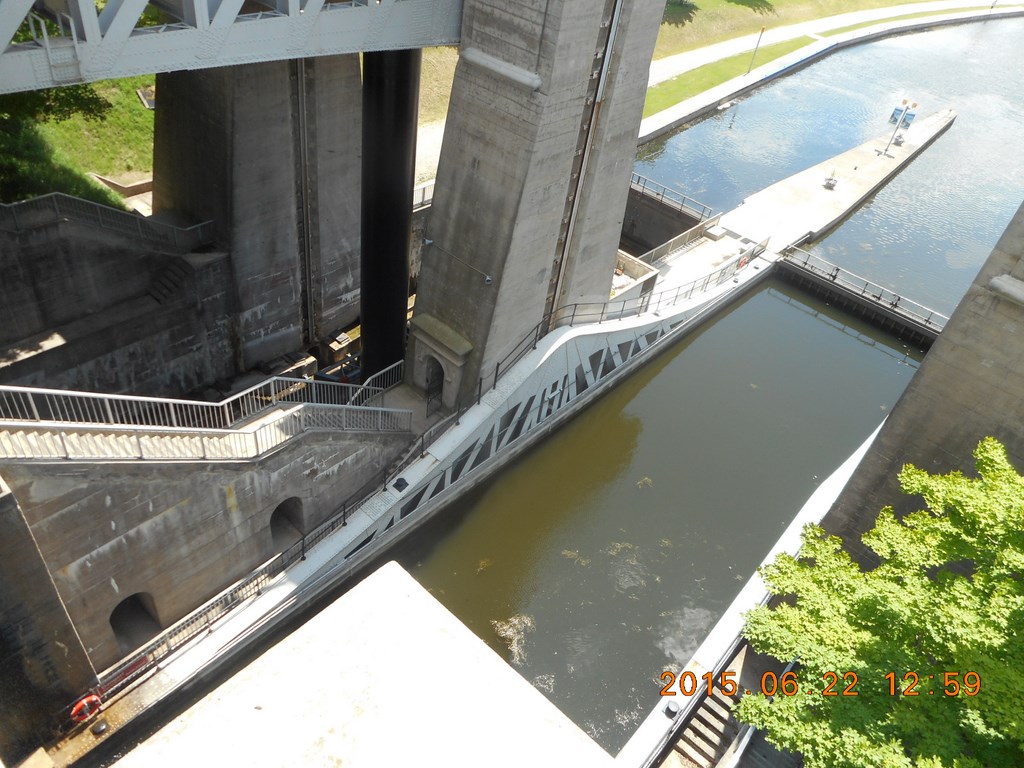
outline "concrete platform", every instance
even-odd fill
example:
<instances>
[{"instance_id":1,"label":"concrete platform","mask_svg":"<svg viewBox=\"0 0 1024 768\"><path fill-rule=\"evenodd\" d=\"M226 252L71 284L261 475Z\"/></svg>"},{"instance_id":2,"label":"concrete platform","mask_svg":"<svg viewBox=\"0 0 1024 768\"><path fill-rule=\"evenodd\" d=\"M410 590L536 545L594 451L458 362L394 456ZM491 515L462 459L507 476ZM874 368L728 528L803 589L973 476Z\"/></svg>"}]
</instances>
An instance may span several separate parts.
<instances>
[{"instance_id":1,"label":"concrete platform","mask_svg":"<svg viewBox=\"0 0 1024 768\"><path fill-rule=\"evenodd\" d=\"M430 595L396 563L388 563L117 762L118 768L158 768L185 765L244 765L256 768L343 765L347 768L392 768L399 765L508 767L578 765L594 768L613 765L612 758Z\"/></svg>"},{"instance_id":2,"label":"concrete platform","mask_svg":"<svg viewBox=\"0 0 1024 768\"><path fill-rule=\"evenodd\" d=\"M768 249L779 251L789 246L817 239L840 222L893 177L911 160L951 126L957 114L953 109L947 109L919 120L899 132L905 137L902 145L892 144L885 148L893 133L892 127L879 137L774 184L748 197L741 206L721 216L720 227L758 242L768 238ZM826 187L825 180L831 177L835 181L833 189Z\"/></svg>"}]
</instances>

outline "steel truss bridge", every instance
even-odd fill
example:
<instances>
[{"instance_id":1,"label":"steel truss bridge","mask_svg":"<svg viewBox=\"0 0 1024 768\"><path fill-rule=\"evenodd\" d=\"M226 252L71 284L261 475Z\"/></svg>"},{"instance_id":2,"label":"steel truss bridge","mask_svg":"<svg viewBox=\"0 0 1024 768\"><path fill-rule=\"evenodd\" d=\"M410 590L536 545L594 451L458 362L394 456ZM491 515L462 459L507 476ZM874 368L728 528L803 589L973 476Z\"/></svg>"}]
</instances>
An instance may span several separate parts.
<instances>
[{"instance_id":1,"label":"steel truss bridge","mask_svg":"<svg viewBox=\"0 0 1024 768\"><path fill-rule=\"evenodd\" d=\"M188 70L357 52L417 48L458 43L460 39L462 0L228 0L105 0L0 0L0 94L158 72Z\"/></svg>"}]
</instances>

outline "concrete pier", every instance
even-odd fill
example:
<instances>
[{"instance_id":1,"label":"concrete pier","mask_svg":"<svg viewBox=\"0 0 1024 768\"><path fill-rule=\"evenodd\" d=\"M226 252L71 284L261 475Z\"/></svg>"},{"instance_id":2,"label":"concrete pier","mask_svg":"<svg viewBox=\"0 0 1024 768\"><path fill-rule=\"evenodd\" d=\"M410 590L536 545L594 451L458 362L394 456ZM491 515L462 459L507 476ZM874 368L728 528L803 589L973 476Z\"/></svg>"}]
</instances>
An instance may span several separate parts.
<instances>
[{"instance_id":1,"label":"concrete pier","mask_svg":"<svg viewBox=\"0 0 1024 768\"><path fill-rule=\"evenodd\" d=\"M245 765L263 768L334 764L363 768L387 768L407 764L458 768L584 765L590 768L612 767L613 759L394 562L387 564L118 761L120 768L168 768L194 762L198 755L208 765Z\"/></svg>"},{"instance_id":2,"label":"concrete pier","mask_svg":"<svg viewBox=\"0 0 1024 768\"><path fill-rule=\"evenodd\" d=\"M901 129L904 139L901 144L893 143L883 152L893 132L891 128L879 137L772 185L748 197L741 206L723 216L720 223L723 228L757 242L767 240L768 247L775 251L818 239L837 225L900 171L908 163L951 126L956 117L956 111L946 109L915 122L907 129Z\"/></svg>"}]
</instances>

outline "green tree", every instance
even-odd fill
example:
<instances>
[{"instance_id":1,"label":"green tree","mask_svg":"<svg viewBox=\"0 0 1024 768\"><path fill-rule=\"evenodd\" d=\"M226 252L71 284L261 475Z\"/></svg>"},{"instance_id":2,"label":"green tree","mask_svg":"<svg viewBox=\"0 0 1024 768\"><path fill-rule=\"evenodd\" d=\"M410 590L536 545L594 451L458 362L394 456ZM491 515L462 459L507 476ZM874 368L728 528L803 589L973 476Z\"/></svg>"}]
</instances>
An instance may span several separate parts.
<instances>
[{"instance_id":1,"label":"green tree","mask_svg":"<svg viewBox=\"0 0 1024 768\"><path fill-rule=\"evenodd\" d=\"M882 510L874 527L862 540L878 556L878 566L862 570L843 548L841 540L812 525L805 529L798 558L783 554L761 572L772 594L783 598L774 608L760 607L747 614L744 634L755 649L785 661L796 660L796 684L771 699L760 694L745 696L736 709L740 719L766 731L769 740L782 748L802 753L808 768L842 766L960 768L1024 766L1024 480L1009 463L1003 445L988 437L974 451L978 478L956 472L939 477L907 464L898 476L904 493L922 495L927 508L897 519L890 507ZM833 696L821 695L834 674L838 677ZM853 678L856 674L855 695L841 695Z\"/></svg>"}]
</instances>

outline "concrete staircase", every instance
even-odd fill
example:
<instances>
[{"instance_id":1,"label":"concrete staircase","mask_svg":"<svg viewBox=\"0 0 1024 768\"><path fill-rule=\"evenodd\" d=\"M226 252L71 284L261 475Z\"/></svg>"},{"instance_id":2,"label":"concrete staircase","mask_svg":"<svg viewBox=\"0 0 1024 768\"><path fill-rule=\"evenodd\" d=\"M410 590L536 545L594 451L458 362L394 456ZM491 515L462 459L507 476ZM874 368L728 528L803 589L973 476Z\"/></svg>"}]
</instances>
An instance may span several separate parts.
<instances>
[{"instance_id":1,"label":"concrete staircase","mask_svg":"<svg viewBox=\"0 0 1024 768\"><path fill-rule=\"evenodd\" d=\"M412 432L412 412L406 409L347 404L365 399L366 387L275 377L219 403L0 386L0 461L113 460L205 461L254 459L307 431Z\"/></svg>"},{"instance_id":2,"label":"concrete staircase","mask_svg":"<svg viewBox=\"0 0 1024 768\"><path fill-rule=\"evenodd\" d=\"M189 268L180 260L174 259L161 269L154 277L147 290L148 295L161 304L178 294L190 273Z\"/></svg>"}]
</instances>

